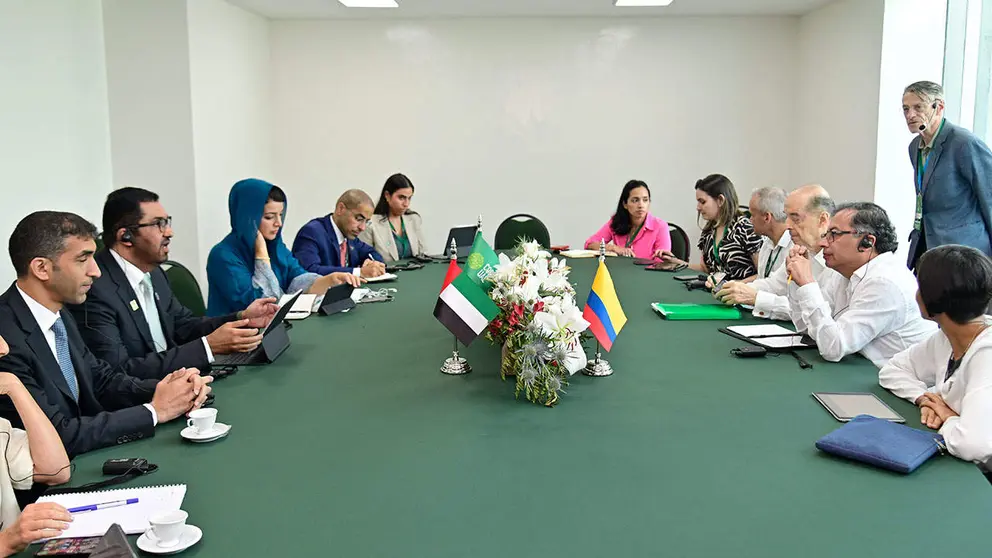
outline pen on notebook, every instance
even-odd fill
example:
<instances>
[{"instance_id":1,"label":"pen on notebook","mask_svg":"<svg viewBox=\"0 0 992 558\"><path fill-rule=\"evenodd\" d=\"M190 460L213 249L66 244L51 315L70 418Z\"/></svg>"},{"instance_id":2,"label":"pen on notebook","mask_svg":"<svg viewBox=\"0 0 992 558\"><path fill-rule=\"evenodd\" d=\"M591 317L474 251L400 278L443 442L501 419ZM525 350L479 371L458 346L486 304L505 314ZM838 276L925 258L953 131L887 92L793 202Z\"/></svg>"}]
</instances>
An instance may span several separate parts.
<instances>
[{"instance_id":1,"label":"pen on notebook","mask_svg":"<svg viewBox=\"0 0 992 558\"><path fill-rule=\"evenodd\" d=\"M68 513L77 513L93 511L138 503L138 498L131 498L129 499L110 502L77 507L68 509Z\"/></svg>"}]
</instances>

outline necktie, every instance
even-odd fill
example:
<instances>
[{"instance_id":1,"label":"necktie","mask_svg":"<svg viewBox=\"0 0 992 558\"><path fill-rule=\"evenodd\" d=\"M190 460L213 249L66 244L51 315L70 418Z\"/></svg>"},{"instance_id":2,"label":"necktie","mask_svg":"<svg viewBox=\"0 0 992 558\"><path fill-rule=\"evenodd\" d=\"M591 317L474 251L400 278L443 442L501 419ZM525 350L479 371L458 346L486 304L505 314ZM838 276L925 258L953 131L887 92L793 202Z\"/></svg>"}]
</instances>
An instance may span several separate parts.
<instances>
[{"instance_id":1,"label":"necktie","mask_svg":"<svg viewBox=\"0 0 992 558\"><path fill-rule=\"evenodd\" d=\"M340 245L340 263L341 267L348 267L348 259L347 242L342 242Z\"/></svg>"},{"instance_id":2,"label":"necktie","mask_svg":"<svg viewBox=\"0 0 992 558\"><path fill-rule=\"evenodd\" d=\"M68 385L70 391L74 399L78 401L78 386L69 348L66 330L62 319L60 316L53 325L52 329L55 335L55 342L57 358L61 371Z\"/></svg>"},{"instance_id":3,"label":"necktie","mask_svg":"<svg viewBox=\"0 0 992 558\"><path fill-rule=\"evenodd\" d=\"M140 287L142 299L141 307L152 336L156 352L166 351L167 345L161 324L155 301L154 291L150 274L146 273L143 278Z\"/></svg>"}]
</instances>

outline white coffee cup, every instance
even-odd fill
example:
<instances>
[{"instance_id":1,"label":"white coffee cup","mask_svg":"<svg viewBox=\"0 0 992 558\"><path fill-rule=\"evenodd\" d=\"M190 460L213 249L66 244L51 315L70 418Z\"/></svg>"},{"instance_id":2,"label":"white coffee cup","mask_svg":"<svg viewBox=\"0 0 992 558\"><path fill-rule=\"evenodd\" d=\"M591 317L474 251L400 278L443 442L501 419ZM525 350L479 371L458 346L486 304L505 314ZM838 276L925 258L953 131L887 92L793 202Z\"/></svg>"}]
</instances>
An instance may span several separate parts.
<instances>
[{"instance_id":1,"label":"white coffee cup","mask_svg":"<svg viewBox=\"0 0 992 558\"><path fill-rule=\"evenodd\" d=\"M217 411L215 408L203 408L194 410L189 413L189 418L186 425L193 428L197 433L204 433L212 430L216 421Z\"/></svg>"},{"instance_id":2,"label":"white coffee cup","mask_svg":"<svg viewBox=\"0 0 992 558\"><path fill-rule=\"evenodd\" d=\"M172 547L178 545L185 528L188 513L182 510L176 510L158 514L150 518L149 521L151 527L150 531L146 532L156 545L160 547Z\"/></svg>"}]
</instances>

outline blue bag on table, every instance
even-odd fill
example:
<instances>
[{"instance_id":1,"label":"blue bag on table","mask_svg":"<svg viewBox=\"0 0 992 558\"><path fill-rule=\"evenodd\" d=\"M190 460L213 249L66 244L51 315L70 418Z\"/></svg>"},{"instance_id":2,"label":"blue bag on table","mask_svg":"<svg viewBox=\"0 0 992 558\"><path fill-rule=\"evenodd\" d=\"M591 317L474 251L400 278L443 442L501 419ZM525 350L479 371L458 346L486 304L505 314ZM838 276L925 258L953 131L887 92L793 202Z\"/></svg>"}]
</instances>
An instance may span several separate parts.
<instances>
[{"instance_id":1,"label":"blue bag on table","mask_svg":"<svg viewBox=\"0 0 992 558\"><path fill-rule=\"evenodd\" d=\"M917 429L868 415L858 415L844 425L819 439L815 444L819 450L886 469L909 474L944 448L943 438L938 434Z\"/></svg>"}]
</instances>

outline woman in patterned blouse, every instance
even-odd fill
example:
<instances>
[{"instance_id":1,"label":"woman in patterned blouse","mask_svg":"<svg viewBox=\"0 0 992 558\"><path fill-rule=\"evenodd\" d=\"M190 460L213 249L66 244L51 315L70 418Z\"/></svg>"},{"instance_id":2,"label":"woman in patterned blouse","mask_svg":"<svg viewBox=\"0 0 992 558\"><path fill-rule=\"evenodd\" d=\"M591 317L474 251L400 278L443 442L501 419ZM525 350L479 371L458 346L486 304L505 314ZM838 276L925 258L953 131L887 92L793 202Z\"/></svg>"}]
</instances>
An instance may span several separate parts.
<instances>
[{"instance_id":1,"label":"woman in patterned blouse","mask_svg":"<svg viewBox=\"0 0 992 558\"><path fill-rule=\"evenodd\" d=\"M751 222L738 208L738 197L734 186L728 178L719 174L712 174L696 182L695 187L698 216L705 220L698 246L702 253L699 264L690 264L678 259L670 251L661 254L665 262L688 265L691 269L708 274L724 271L726 280L744 280L756 275L758 255L762 239L755 233Z\"/></svg>"}]
</instances>

